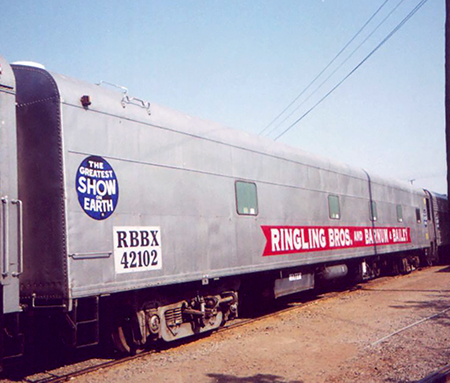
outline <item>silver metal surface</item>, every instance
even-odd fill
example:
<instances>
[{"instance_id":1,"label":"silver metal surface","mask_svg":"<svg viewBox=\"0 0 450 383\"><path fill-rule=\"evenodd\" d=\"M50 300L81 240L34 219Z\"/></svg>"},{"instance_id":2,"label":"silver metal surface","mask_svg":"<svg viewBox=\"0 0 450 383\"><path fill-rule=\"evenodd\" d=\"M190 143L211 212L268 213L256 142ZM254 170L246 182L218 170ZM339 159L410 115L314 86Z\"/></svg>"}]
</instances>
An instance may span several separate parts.
<instances>
[{"instance_id":1,"label":"silver metal surface","mask_svg":"<svg viewBox=\"0 0 450 383\"><path fill-rule=\"evenodd\" d=\"M314 288L314 273L295 273L283 278L276 279L274 283L274 294L275 298L277 298L299 292Z\"/></svg>"},{"instance_id":2,"label":"silver metal surface","mask_svg":"<svg viewBox=\"0 0 450 383\"><path fill-rule=\"evenodd\" d=\"M19 304L19 281L17 273L20 272L20 241L21 223L18 211L16 215L17 206L11 203L18 199L18 191L16 125L15 111L16 91L15 78L8 62L0 55L0 174L1 220L0 232L2 233L1 244L2 254L0 284L3 290L3 305L2 309L4 313L10 313L22 311Z\"/></svg>"},{"instance_id":3,"label":"silver metal surface","mask_svg":"<svg viewBox=\"0 0 450 383\"><path fill-rule=\"evenodd\" d=\"M407 185L371 175L360 169L322 159L282 144L236 131L153 104L151 116L140 101L123 108L124 94L52 73L60 104L52 137L60 139L61 158L55 155L54 166L62 174L53 174L56 180L62 180L64 190L63 209L66 238L61 239L68 267L63 266L71 298L194 281L263 271L336 262L342 260L424 248L430 245L427 226L424 221L416 223L415 208L423 211L425 192ZM268 256L263 256L266 242L261 226L388 227L411 228L411 243L403 243ZM235 181L253 182L257 187L258 215L240 215L236 210ZM101 208L106 186L101 177L108 177L114 172L114 189L117 194L117 204L109 217L94 217L87 212ZM80 190L88 188L86 180L77 185L81 167L83 174L98 172L100 178L88 187L97 188L98 198L87 203L80 196ZM340 219L330 219L328 209L328 194L338 195L340 203ZM132 233L147 233L158 232L157 245L151 249L149 237L143 237L139 246L137 236L131 241ZM369 206L370 201L377 203L377 221L370 221ZM397 222L396 205L403 207L403 222ZM90 95L91 104L83 106L79 103L82 95ZM86 170L84 164L90 161L97 167ZM103 168L106 162L112 168L105 174ZM134 240L136 247L127 248Z\"/></svg>"},{"instance_id":4,"label":"silver metal surface","mask_svg":"<svg viewBox=\"0 0 450 383\"><path fill-rule=\"evenodd\" d=\"M411 227L412 243L372 248L358 248L270 257L262 257L265 241L260 225L301 225L372 226L368 212L369 182L364 171L324 160L280 144L238 132L155 105L150 117L139 108L122 108L120 94L55 75L63 100L65 163L69 236L69 253L88 253L101 243L103 247L113 249L112 234L114 226L157 226L161 228L163 269L123 274L115 273L112 259L71 260L69 269L73 297L202 279L205 274L211 278L330 261L423 247L428 245L425 239L426 228L416 223L414 217L416 207L422 208L423 191L377 177L371 177L372 199L378 203L379 219L374 226L386 226ZM118 207L111 217L103 221L96 221L87 216L80 207L73 182L79 164L89 155L97 155L107 160L117 174L120 192ZM258 190L259 216L239 216L235 209L234 184L236 180L255 181ZM328 216L327 197L329 193L340 195L342 219L331 222ZM91 94L93 102L88 111L81 109L76 102L81 94ZM404 222L397 224L395 215L396 203L404 206Z\"/></svg>"}]
</instances>

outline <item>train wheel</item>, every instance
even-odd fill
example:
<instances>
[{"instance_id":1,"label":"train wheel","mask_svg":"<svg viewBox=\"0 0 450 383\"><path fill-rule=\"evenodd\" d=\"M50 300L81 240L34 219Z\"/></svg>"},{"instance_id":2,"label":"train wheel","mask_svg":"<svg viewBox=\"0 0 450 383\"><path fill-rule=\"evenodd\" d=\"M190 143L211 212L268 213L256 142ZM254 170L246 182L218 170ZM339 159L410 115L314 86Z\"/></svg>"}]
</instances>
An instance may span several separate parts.
<instances>
[{"instance_id":1,"label":"train wheel","mask_svg":"<svg viewBox=\"0 0 450 383\"><path fill-rule=\"evenodd\" d=\"M131 345L129 345L124 334L124 332L123 327L118 327L113 331L112 336L112 338L115 349L124 354L128 354L132 355L131 349Z\"/></svg>"},{"instance_id":2,"label":"train wheel","mask_svg":"<svg viewBox=\"0 0 450 383\"><path fill-rule=\"evenodd\" d=\"M438 257L437 249L435 248L434 243L431 243L429 248L426 249L425 248L420 257L420 264L423 266L431 266L437 263Z\"/></svg>"},{"instance_id":3,"label":"train wheel","mask_svg":"<svg viewBox=\"0 0 450 383\"><path fill-rule=\"evenodd\" d=\"M111 334L114 346L119 352L129 355L136 355L138 347L140 343L141 335L139 329L137 325L137 319L135 314L132 312L127 315L119 319L116 323Z\"/></svg>"},{"instance_id":4,"label":"train wheel","mask_svg":"<svg viewBox=\"0 0 450 383\"><path fill-rule=\"evenodd\" d=\"M381 268L381 264L380 266L379 262L373 262L372 268L373 270L373 274L375 278L379 278L380 277L382 272Z\"/></svg>"}]
</instances>

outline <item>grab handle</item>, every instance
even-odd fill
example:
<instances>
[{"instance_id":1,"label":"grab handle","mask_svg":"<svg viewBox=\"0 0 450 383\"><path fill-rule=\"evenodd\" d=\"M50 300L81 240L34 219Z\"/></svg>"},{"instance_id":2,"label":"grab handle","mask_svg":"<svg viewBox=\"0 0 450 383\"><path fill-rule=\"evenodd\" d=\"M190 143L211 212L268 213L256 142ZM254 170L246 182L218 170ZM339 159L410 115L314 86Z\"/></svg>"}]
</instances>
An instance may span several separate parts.
<instances>
[{"instance_id":1,"label":"grab handle","mask_svg":"<svg viewBox=\"0 0 450 383\"><path fill-rule=\"evenodd\" d=\"M9 197L5 196L1 198L2 206L2 263L2 276L4 277L8 276L9 272L9 209L8 198Z\"/></svg>"},{"instance_id":2,"label":"grab handle","mask_svg":"<svg viewBox=\"0 0 450 383\"><path fill-rule=\"evenodd\" d=\"M12 204L17 205L18 209L17 208L18 216L17 222L18 228L18 262L17 271L12 273L13 278L14 277L19 277L23 272L23 224L22 226L23 220L23 205L22 201L17 199L18 200L11 200Z\"/></svg>"},{"instance_id":3,"label":"grab handle","mask_svg":"<svg viewBox=\"0 0 450 383\"><path fill-rule=\"evenodd\" d=\"M144 100L136 97L130 97L128 94L128 90L126 87L116 84L108 82L102 80L98 83L96 85L100 86L103 84L120 89L123 93L123 96L121 102L122 107L125 108L127 104L130 104L138 106L146 110L148 115L151 115L151 106L150 102Z\"/></svg>"}]
</instances>

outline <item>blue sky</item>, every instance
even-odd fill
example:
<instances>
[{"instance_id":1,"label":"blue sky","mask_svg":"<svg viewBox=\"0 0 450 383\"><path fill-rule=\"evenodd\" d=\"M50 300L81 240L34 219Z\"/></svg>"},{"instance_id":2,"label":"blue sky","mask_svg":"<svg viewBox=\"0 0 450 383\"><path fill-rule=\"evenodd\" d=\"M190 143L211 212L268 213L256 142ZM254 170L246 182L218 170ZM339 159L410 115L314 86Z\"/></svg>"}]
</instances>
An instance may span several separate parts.
<instances>
[{"instance_id":1,"label":"blue sky","mask_svg":"<svg viewBox=\"0 0 450 383\"><path fill-rule=\"evenodd\" d=\"M258 134L302 91L356 33L385 0L346 0L200 1L184 0L86 1L0 0L0 54L10 61L29 60L43 63L49 70L93 82L102 80L126 86L132 95L234 128ZM415 179L414 185L446 193L444 95L444 0L429 0L414 16L362 66L331 95L278 141L385 176L405 181ZM273 138L314 104L346 75L418 4L420 0L389 0L374 20L327 73L331 73L399 3L398 8L352 57L283 125L269 137Z\"/></svg>"}]
</instances>

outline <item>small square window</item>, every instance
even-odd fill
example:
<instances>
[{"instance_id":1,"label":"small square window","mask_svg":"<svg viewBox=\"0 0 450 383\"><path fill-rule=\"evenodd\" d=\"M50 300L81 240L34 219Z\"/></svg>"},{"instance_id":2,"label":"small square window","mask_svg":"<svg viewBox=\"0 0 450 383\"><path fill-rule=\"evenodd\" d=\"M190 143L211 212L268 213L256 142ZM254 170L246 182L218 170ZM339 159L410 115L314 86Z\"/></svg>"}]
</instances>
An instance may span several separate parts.
<instances>
[{"instance_id":1,"label":"small square window","mask_svg":"<svg viewBox=\"0 0 450 383\"><path fill-rule=\"evenodd\" d=\"M235 184L236 190L237 212L241 215L258 215L257 194L256 184L247 182L237 181Z\"/></svg>"},{"instance_id":2,"label":"small square window","mask_svg":"<svg viewBox=\"0 0 450 383\"><path fill-rule=\"evenodd\" d=\"M340 219L340 208L339 197L334 195L329 195L328 198L329 218L332 219Z\"/></svg>"},{"instance_id":3,"label":"small square window","mask_svg":"<svg viewBox=\"0 0 450 383\"><path fill-rule=\"evenodd\" d=\"M370 219L372 221L377 221L377 209L376 202L372 201L369 203Z\"/></svg>"},{"instance_id":4,"label":"small square window","mask_svg":"<svg viewBox=\"0 0 450 383\"><path fill-rule=\"evenodd\" d=\"M401 205L397 205L396 207L397 213L397 221L399 222L403 222L403 218L402 207Z\"/></svg>"},{"instance_id":5,"label":"small square window","mask_svg":"<svg viewBox=\"0 0 450 383\"><path fill-rule=\"evenodd\" d=\"M417 223L420 223L421 222L421 218L420 209L418 208L415 209L416 213L416 219Z\"/></svg>"}]
</instances>

